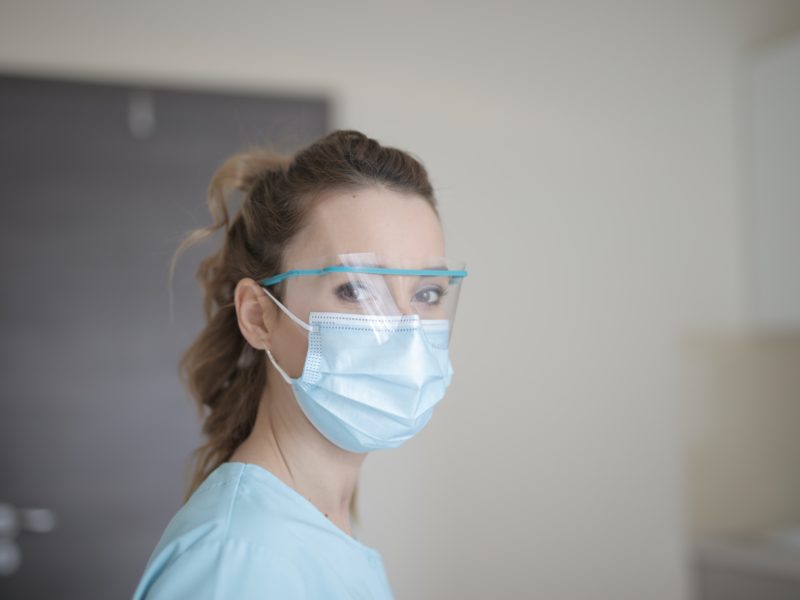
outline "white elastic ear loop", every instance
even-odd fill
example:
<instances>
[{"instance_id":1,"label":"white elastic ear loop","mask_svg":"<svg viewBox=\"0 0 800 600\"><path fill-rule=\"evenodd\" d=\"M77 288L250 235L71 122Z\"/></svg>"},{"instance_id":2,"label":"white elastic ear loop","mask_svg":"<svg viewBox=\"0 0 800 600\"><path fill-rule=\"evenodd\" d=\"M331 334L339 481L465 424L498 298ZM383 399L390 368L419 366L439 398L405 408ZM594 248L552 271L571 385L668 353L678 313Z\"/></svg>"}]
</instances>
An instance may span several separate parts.
<instances>
[{"instance_id":1,"label":"white elastic ear loop","mask_svg":"<svg viewBox=\"0 0 800 600\"><path fill-rule=\"evenodd\" d=\"M269 358L273 365L287 383L291 385L293 382L292 378L278 365L271 352L269 349L266 349L266 352Z\"/></svg>"},{"instance_id":2,"label":"white elastic ear loop","mask_svg":"<svg viewBox=\"0 0 800 600\"><path fill-rule=\"evenodd\" d=\"M264 291L293 321L305 329L309 331L313 331L313 327L307 324L295 315L286 307L279 301L264 287L261 287Z\"/></svg>"},{"instance_id":3,"label":"white elastic ear loop","mask_svg":"<svg viewBox=\"0 0 800 600\"><path fill-rule=\"evenodd\" d=\"M290 318L300 326L309 331L313 331L313 327L307 324L295 315L276 298L264 287L261 287L264 291ZM293 380L277 363L269 349L266 349L266 352L273 365L287 383L291 385Z\"/></svg>"}]
</instances>

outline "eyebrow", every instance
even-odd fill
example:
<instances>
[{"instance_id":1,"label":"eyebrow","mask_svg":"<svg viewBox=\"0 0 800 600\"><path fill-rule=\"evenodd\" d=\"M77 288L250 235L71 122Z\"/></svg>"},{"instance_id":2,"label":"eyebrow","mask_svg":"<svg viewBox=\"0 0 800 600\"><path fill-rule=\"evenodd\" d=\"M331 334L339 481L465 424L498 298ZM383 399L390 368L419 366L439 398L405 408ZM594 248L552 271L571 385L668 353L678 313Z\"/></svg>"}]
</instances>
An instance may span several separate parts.
<instances>
[{"instance_id":1,"label":"eyebrow","mask_svg":"<svg viewBox=\"0 0 800 600\"><path fill-rule=\"evenodd\" d=\"M342 263L338 263L330 266L343 267L370 268L386 270L387 271L392 270L415 271L447 271L449 272L446 265L437 265L414 269L398 269L387 267L381 264L373 265L346 265Z\"/></svg>"}]
</instances>

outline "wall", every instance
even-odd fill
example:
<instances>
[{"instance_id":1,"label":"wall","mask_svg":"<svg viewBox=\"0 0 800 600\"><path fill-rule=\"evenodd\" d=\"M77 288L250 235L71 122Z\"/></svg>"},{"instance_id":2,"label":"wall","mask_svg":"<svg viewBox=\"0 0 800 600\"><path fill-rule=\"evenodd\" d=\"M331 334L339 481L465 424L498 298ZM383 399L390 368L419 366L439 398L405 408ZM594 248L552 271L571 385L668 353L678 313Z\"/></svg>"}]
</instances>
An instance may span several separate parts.
<instances>
[{"instance_id":1,"label":"wall","mask_svg":"<svg viewBox=\"0 0 800 600\"><path fill-rule=\"evenodd\" d=\"M797 168L800 151L800 73L800 33L790 38L784 38L758 52L752 59L751 92L750 96L751 108L749 144L753 163L751 220L752 224L752 286L751 302L754 319L760 327L773 329L788 328L800 329L800 246L800 200L800 173Z\"/></svg>"},{"instance_id":2,"label":"wall","mask_svg":"<svg viewBox=\"0 0 800 600\"><path fill-rule=\"evenodd\" d=\"M695 331L685 337L686 392L684 396L687 432L689 498L691 531L697 536L755 534L800 525L800 268L800 237L800 177L797 170L800 144L800 37L797 32L760 45L748 57L745 73L745 144L747 189L746 218L748 326L740 331Z\"/></svg>"},{"instance_id":3,"label":"wall","mask_svg":"<svg viewBox=\"0 0 800 600\"><path fill-rule=\"evenodd\" d=\"M398 598L513 598L673 599L685 597L686 548L679 339L694 328L738 329L746 320L746 291L741 66L750 47L800 25L800 4L788 1L608 2L406 2L383 6L368 2L269 3L109 2L34 3L6 0L0 10L0 67L18 71L192 83L220 87L328 92L337 100L337 125L362 129L382 141L411 150L427 163L441 200L451 255L465 258L471 273L464 285L454 336L455 383L427 430L400 450L373 455L364 463L361 538L382 551Z\"/></svg>"}]
</instances>

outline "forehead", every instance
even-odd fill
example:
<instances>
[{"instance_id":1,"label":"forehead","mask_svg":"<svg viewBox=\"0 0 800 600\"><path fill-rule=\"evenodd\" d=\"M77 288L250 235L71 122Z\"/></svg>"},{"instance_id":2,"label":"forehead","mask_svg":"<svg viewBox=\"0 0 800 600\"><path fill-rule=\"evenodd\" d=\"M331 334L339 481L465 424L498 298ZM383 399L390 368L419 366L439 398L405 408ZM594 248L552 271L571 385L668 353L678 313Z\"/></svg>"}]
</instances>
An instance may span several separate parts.
<instances>
[{"instance_id":1,"label":"forehead","mask_svg":"<svg viewBox=\"0 0 800 600\"><path fill-rule=\"evenodd\" d=\"M443 233L438 217L426 199L418 195L402 194L380 187L372 187L331 192L320 197L309 213L305 227L295 237L287 248L284 259L287 266L325 256L357 252L369 252L397 258L441 257L445 255Z\"/></svg>"}]
</instances>

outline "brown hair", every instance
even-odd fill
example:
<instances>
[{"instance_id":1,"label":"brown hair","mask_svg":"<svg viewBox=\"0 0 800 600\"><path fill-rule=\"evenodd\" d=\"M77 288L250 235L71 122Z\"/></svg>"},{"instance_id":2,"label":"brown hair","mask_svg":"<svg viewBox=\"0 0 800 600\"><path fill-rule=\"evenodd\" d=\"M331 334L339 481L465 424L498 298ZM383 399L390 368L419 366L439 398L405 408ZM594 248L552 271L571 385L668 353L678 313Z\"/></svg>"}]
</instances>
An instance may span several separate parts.
<instances>
[{"instance_id":1,"label":"brown hair","mask_svg":"<svg viewBox=\"0 0 800 600\"><path fill-rule=\"evenodd\" d=\"M258 280L279 273L282 267L284 249L301 228L315 200L323 193L334 190L381 186L401 193L418 195L426 199L437 214L436 202L427 172L422 163L407 152L382 145L357 130L336 130L289 157L263 147L250 147L228 158L214 173L208 189L208 205L214 224L187 232L172 258L168 275L171 282L177 257L186 249L222 228L226 231L222 248L201 262L195 275L203 288L206 325L182 355L179 364L179 376L196 402L203 424L202 429L206 441L192 453L193 470L185 496L185 501L212 471L227 460L250 433L255 422L260 397L266 382L266 363L263 352L247 344L238 326L233 297L238 280L248 277ZM230 221L228 207L230 191L242 192L243 197L236 215ZM282 286L278 283L273 291L282 300ZM350 507L351 516L356 514L354 494Z\"/></svg>"}]
</instances>

